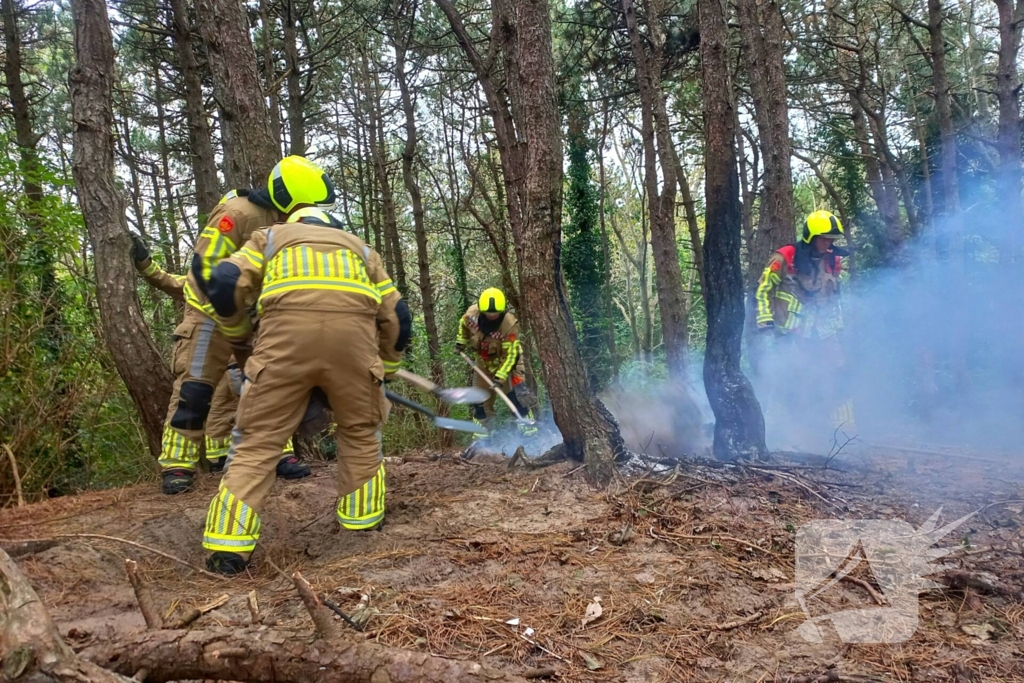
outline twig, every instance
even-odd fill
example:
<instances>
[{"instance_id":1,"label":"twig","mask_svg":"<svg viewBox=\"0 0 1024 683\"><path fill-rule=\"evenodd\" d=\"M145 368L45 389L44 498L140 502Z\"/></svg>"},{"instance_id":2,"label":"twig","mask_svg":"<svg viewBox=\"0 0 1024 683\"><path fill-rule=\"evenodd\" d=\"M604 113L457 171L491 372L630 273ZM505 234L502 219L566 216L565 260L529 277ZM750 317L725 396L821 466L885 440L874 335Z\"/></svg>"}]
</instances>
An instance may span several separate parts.
<instances>
[{"instance_id":1,"label":"twig","mask_svg":"<svg viewBox=\"0 0 1024 683\"><path fill-rule=\"evenodd\" d=\"M26 504L23 495L21 479L15 456L9 445L5 443L2 447L6 453L12 468L18 507L24 507Z\"/></svg>"},{"instance_id":2,"label":"twig","mask_svg":"<svg viewBox=\"0 0 1024 683\"><path fill-rule=\"evenodd\" d=\"M856 577L846 575L841 578L841 581L845 581L859 586L867 591L875 602L880 606L888 604L888 602L885 597L876 591L868 582Z\"/></svg>"},{"instance_id":3,"label":"twig","mask_svg":"<svg viewBox=\"0 0 1024 683\"><path fill-rule=\"evenodd\" d=\"M838 510L842 511L842 507L830 501L796 476L777 470L767 470L747 465L745 468L775 476L780 476L793 482L819 499L828 505Z\"/></svg>"},{"instance_id":4,"label":"twig","mask_svg":"<svg viewBox=\"0 0 1024 683\"><path fill-rule=\"evenodd\" d=\"M532 669L521 674L524 679L532 679L552 677L556 675L556 670L551 667Z\"/></svg>"},{"instance_id":5,"label":"twig","mask_svg":"<svg viewBox=\"0 0 1024 683\"><path fill-rule=\"evenodd\" d=\"M711 625L711 630L716 631L726 631L750 624L759 620L764 616L762 611L758 611L751 615L737 620Z\"/></svg>"},{"instance_id":6,"label":"twig","mask_svg":"<svg viewBox=\"0 0 1024 683\"><path fill-rule=\"evenodd\" d=\"M225 594L219 598L201 607L192 609L187 612L178 620L167 628L174 630L183 629L197 620L203 615L220 607L227 603L229 599L229 595Z\"/></svg>"},{"instance_id":7,"label":"twig","mask_svg":"<svg viewBox=\"0 0 1024 683\"><path fill-rule=\"evenodd\" d=\"M320 599L324 605L336 614L350 626L357 631L361 632L365 630L346 614L341 609L338 605L327 599L325 595Z\"/></svg>"},{"instance_id":8,"label":"twig","mask_svg":"<svg viewBox=\"0 0 1024 683\"><path fill-rule=\"evenodd\" d=\"M50 549L59 543L54 540L39 542L23 542L3 549L12 559L16 559Z\"/></svg>"},{"instance_id":9,"label":"twig","mask_svg":"<svg viewBox=\"0 0 1024 683\"><path fill-rule=\"evenodd\" d=\"M251 623L255 625L261 623L261 616L256 591L254 588L253 590L249 592L247 601L248 607L251 617Z\"/></svg>"},{"instance_id":10,"label":"twig","mask_svg":"<svg viewBox=\"0 0 1024 683\"><path fill-rule=\"evenodd\" d=\"M518 462L524 457L525 453L524 447L521 444L516 450L507 465L508 469L513 469Z\"/></svg>"},{"instance_id":11,"label":"twig","mask_svg":"<svg viewBox=\"0 0 1024 683\"><path fill-rule=\"evenodd\" d=\"M126 559L125 564L126 573L148 629L157 630L164 628L164 623L151 592L138 574L138 565L134 560Z\"/></svg>"},{"instance_id":12,"label":"twig","mask_svg":"<svg viewBox=\"0 0 1024 683\"><path fill-rule=\"evenodd\" d=\"M321 638L328 641L340 639L340 630L333 620L331 613L316 596L310 585L299 572L294 572L291 577L294 585L313 621L317 631Z\"/></svg>"},{"instance_id":13,"label":"twig","mask_svg":"<svg viewBox=\"0 0 1024 683\"><path fill-rule=\"evenodd\" d=\"M586 466L585 464L577 467L571 470L567 473L563 475L562 474L562 478L567 478L584 468Z\"/></svg>"},{"instance_id":14,"label":"twig","mask_svg":"<svg viewBox=\"0 0 1024 683\"><path fill-rule=\"evenodd\" d=\"M206 576L222 581L229 580L224 576L218 575L196 566L181 559L152 547L122 538L98 534L76 533L74 534L58 534L48 538L32 539L23 539L16 541L12 539L0 539L0 544L9 543L47 542L59 539L97 539L117 542L141 549L155 554L191 569Z\"/></svg>"}]
</instances>

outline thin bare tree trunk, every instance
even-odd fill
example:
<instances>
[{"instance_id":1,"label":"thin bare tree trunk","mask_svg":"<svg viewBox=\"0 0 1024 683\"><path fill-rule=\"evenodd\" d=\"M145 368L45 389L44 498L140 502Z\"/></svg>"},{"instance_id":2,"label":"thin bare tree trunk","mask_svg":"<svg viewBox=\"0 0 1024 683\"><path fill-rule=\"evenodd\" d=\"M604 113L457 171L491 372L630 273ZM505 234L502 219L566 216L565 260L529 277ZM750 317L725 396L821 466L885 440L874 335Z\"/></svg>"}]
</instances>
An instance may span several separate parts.
<instances>
[{"instance_id":1,"label":"thin bare tree trunk","mask_svg":"<svg viewBox=\"0 0 1024 683\"><path fill-rule=\"evenodd\" d=\"M706 206L705 265L707 269L707 311L708 327L703 375L708 398L716 418L713 451L716 459L761 458L766 454L764 418L752 387L740 368L744 315L743 279L740 260L741 222L735 142L735 114L728 60L727 26L722 0L698 0L704 108L706 185L705 192Z\"/></svg>"},{"instance_id":2,"label":"thin bare tree trunk","mask_svg":"<svg viewBox=\"0 0 1024 683\"><path fill-rule=\"evenodd\" d=\"M750 79L758 134L764 167L764 173L760 228L754 237L750 263L761 264L766 263L771 252L793 241L795 228L787 91L783 54L784 29L780 7L775 0L738 0L738 5L743 48ZM759 276L759 268L751 268L750 273L754 281Z\"/></svg>"},{"instance_id":3,"label":"thin bare tree trunk","mask_svg":"<svg viewBox=\"0 0 1024 683\"><path fill-rule=\"evenodd\" d=\"M261 187L265 185L272 168L280 158L280 150L270 135L267 107L259 77L254 49L250 38L248 17L240 0L197 0L200 31L204 41L213 78L214 91L222 110L225 139L232 148L230 158L225 155L225 177L237 187Z\"/></svg>"},{"instance_id":4,"label":"thin bare tree trunk","mask_svg":"<svg viewBox=\"0 0 1024 683\"><path fill-rule=\"evenodd\" d=\"M116 367L140 413L152 453L157 456L171 390L171 375L152 339L143 318L136 292L135 272L130 257L130 240L125 217L123 197L115 183L112 99L112 88L114 81L114 53L106 7L102 0L73 0L72 11L75 28L75 46L76 62L69 77L73 115L75 124L73 170L79 201L94 254L99 308L104 338Z\"/></svg>"},{"instance_id":5,"label":"thin bare tree trunk","mask_svg":"<svg viewBox=\"0 0 1024 683\"><path fill-rule=\"evenodd\" d=\"M296 29L297 15L295 4L295 0L284 0L284 52L288 74L286 78L288 120L289 124L290 154L304 156L306 152L306 132L304 110L304 100L302 95L300 63L297 42L297 33Z\"/></svg>"},{"instance_id":6,"label":"thin bare tree trunk","mask_svg":"<svg viewBox=\"0 0 1024 683\"><path fill-rule=\"evenodd\" d=\"M276 22L271 17L269 0L260 0L259 7L260 21L262 29L262 53L264 86L268 99L268 124L271 136L277 148L281 149L283 143L279 91L280 83L277 77L276 60L274 52L274 38L276 30Z\"/></svg>"},{"instance_id":7,"label":"thin bare tree trunk","mask_svg":"<svg viewBox=\"0 0 1024 683\"><path fill-rule=\"evenodd\" d=\"M654 257L659 309L666 355L670 374L677 379L686 375L688 334L687 330L688 312L687 296L684 292L675 235L675 206L678 164L674 158L663 93L660 85L664 37L656 1L647 8L647 28L646 41L639 29L633 0L622 0L622 7L630 39L641 99L642 136L644 153L645 182L651 229L651 242ZM659 188L659 167L662 182Z\"/></svg>"},{"instance_id":8,"label":"thin bare tree trunk","mask_svg":"<svg viewBox=\"0 0 1024 683\"><path fill-rule=\"evenodd\" d=\"M1021 257L1021 165L1022 161L1020 107L1020 85L1017 64L1024 26L1024 0L994 0L998 8L1000 41L998 51L998 62L995 80L999 114L997 138L1000 166L997 183L1000 200L1006 208L1006 214L1013 223L1012 228L1007 229L1005 243L1000 253L1001 261L1006 264L1016 263Z\"/></svg>"},{"instance_id":9,"label":"thin bare tree trunk","mask_svg":"<svg viewBox=\"0 0 1024 683\"><path fill-rule=\"evenodd\" d=\"M220 199L220 190L210 128L202 90L202 81L194 50L193 29L189 22L187 0L169 0L174 33L173 40L182 77L190 156L196 191L196 201L199 212L199 224L205 224L205 218Z\"/></svg>"}]
</instances>

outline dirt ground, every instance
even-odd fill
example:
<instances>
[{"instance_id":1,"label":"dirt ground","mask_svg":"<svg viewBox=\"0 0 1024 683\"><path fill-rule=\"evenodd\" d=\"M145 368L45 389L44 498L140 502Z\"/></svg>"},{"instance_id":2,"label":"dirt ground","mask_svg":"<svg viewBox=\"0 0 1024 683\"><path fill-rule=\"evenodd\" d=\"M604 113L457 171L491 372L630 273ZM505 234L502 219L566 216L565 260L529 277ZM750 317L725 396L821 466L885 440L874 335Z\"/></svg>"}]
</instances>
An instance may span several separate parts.
<instances>
[{"instance_id":1,"label":"dirt ground","mask_svg":"<svg viewBox=\"0 0 1024 683\"><path fill-rule=\"evenodd\" d=\"M1024 462L1009 455L870 449L825 468L798 459L754 469L685 462L673 467L637 464L607 491L591 490L574 463L534 469L497 460L466 463L451 455L416 453L388 463L388 522L384 532L342 533L334 519L333 466L319 464L305 481L278 482L264 514L263 535L250 577L217 580L141 548L115 540L64 536L56 546L17 559L74 647L145 628L124 569L124 557L135 558L162 606L179 613L227 594L230 600L192 626L249 624L248 593L256 592L265 622L295 627L312 638L312 626L287 576L296 569L347 612L368 618L364 632L351 635L449 657L482 660L514 672L552 666L559 681L808 681L833 671L849 681L948 681L970 683L1024 680L1024 562L1020 535L1024 524ZM933 589L922 594L918 632L907 642L888 645L843 645L832 627L821 621L822 643L808 643L797 629L807 620L794 591L795 530L810 519L903 519L919 527L940 505L943 524L980 510L942 542L957 549L943 561L1011 589L998 596L976 589ZM206 474L197 490L174 498L162 496L153 484L64 498L0 513L2 542L90 533L132 541L159 550L194 566L202 566L201 528L218 480ZM871 573L857 569L861 583L840 581L815 602L816 613L874 607ZM584 616L599 603L601 615L584 626Z\"/></svg>"}]
</instances>

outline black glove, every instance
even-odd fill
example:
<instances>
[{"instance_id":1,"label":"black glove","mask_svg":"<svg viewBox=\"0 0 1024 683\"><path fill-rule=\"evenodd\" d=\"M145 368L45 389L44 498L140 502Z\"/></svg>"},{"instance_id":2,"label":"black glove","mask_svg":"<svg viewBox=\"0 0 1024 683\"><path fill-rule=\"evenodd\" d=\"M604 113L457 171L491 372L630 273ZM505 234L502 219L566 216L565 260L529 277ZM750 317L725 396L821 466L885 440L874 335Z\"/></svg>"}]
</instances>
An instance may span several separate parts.
<instances>
[{"instance_id":1,"label":"black glove","mask_svg":"<svg viewBox=\"0 0 1024 683\"><path fill-rule=\"evenodd\" d=\"M455 349L457 353L461 353L465 352L465 345L460 343L456 343L455 345Z\"/></svg>"},{"instance_id":2,"label":"black glove","mask_svg":"<svg viewBox=\"0 0 1024 683\"><path fill-rule=\"evenodd\" d=\"M144 261L150 258L150 252L141 238L137 235L131 233L132 245L132 249L131 254L134 262L139 263Z\"/></svg>"}]
</instances>

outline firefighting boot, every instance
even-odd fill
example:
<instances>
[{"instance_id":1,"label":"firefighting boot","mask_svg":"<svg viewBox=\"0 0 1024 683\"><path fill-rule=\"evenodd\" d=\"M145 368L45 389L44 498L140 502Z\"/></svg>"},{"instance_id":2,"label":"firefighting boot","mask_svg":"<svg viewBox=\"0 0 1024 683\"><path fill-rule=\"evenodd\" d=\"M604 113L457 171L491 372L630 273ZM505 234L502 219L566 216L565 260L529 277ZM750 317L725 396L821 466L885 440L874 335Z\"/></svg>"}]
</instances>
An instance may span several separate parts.
<instances>
[{"instance_id":1,"label":"firefighting boot","mask_svg":"<svg viewBox=\"0 0 1024 683\"><path fill-rule=\"evenodd\" d=\"M235 575L245 571L248 566L248 561L236 553L220 551L215 551L207 559L206 565L208 570L212 572L224 575Z\"/></svg>"},{"instance_id":2,"label":"firefighting boot","mask_svg":"<svg viewBox=\"0 0 1024 683\"><path fill-rule=\"evenodd\" d=\"M219 457L221 458L207 459L210 467L210 472L214 474L221 474L223 471L226 463L227 457Z\"/></svg>"},{"instance_id":3,"label":"firefighting boot","mask_svg":"<svg viewBox=\"0 0 1024 683\"><path fill-rule=\"evenodd\" d=\"M524 415L525 419L530 421L529 423L525 422L517 422L518 431L524 438L531 438L537 436L539 432L539 430L534 420L534 415L532 411L527 411Z\"/></svg>"},{"instance_id":4,"label":"firefighting boot","mask_svg":"<svg viewBox=\"0 0 1024 683\"><path fill-rule=\"evenodd\" d=\"M194 473L190 470L182 468L173 468L162 471L162 490L164 494L173 495L188 491L192 486L194 477Z\"/></svg>"},{"instance_id":5,"label":"firefighting boot","mask_svg":"<svg viewBox=\"0 0 1024 683\"><path fill-rule=\"evenodd\" d=\"M292 455L287 455L281 459L277 465L276 470L277 477L291 480L303 478L310 475L311 471L310 467L300 462L296 456Z\"/></svg>"}]
</instances>

